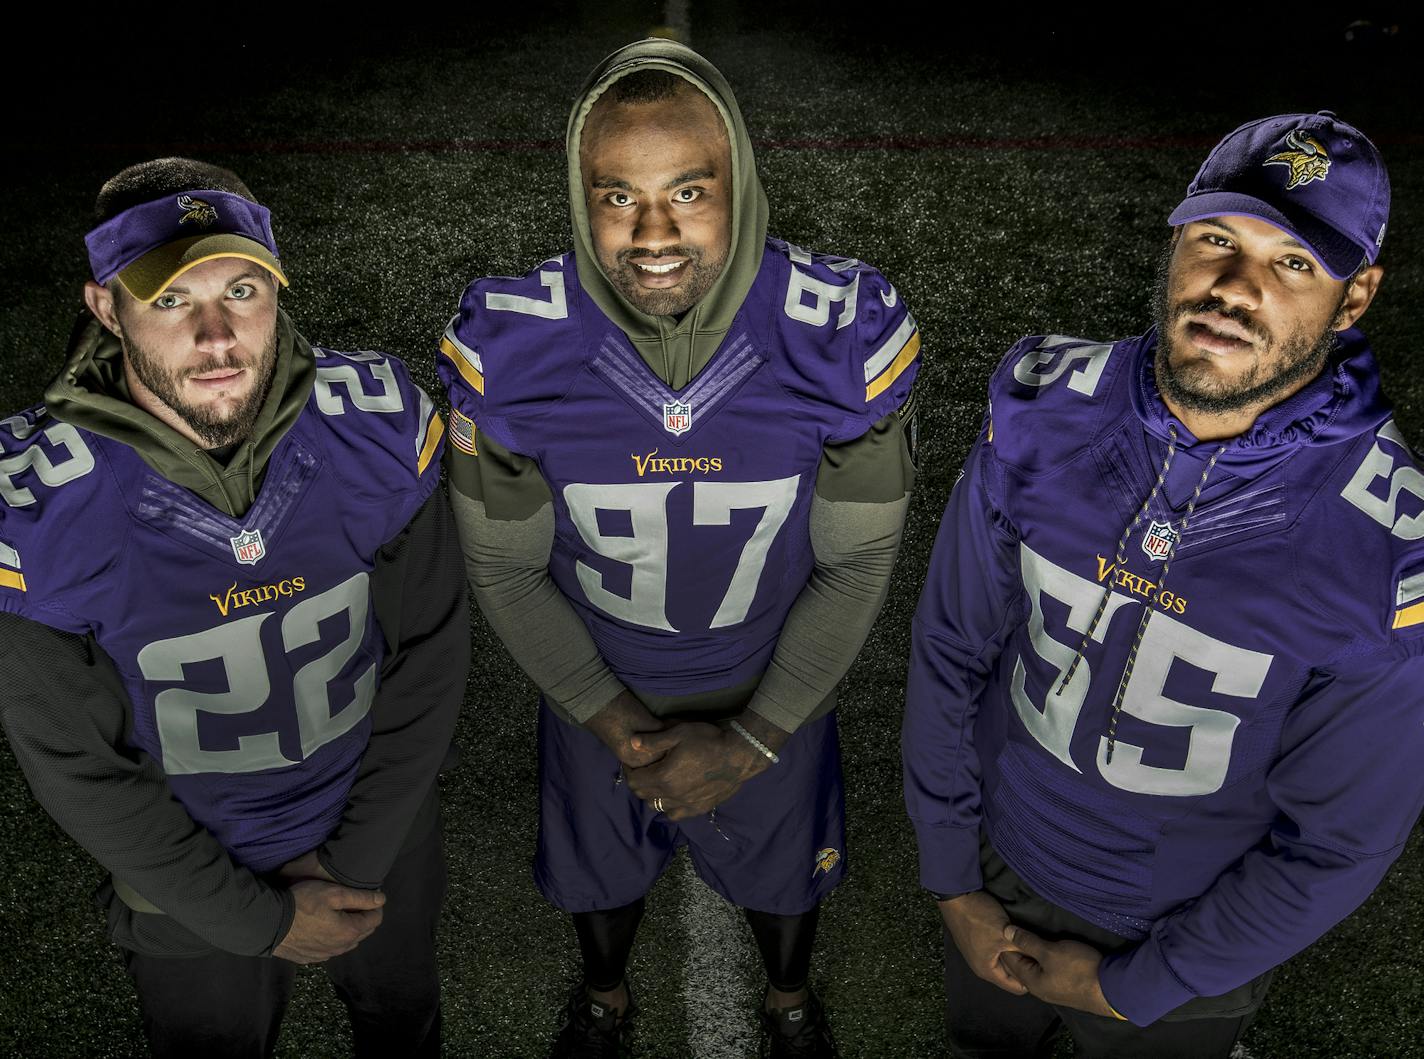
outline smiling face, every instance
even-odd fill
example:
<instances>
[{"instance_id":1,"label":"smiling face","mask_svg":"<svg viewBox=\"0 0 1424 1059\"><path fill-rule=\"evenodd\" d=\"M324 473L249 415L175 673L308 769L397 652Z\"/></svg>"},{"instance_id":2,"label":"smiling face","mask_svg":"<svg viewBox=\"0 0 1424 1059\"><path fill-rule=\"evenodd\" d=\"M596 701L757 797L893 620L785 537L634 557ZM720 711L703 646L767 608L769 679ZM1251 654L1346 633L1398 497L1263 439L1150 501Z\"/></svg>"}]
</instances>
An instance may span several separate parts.
<instances>
[{"instance_id":1,"label":"smiling face","mask_svg":"<svg viewBox=\"0 0 1424 1059\"><path fill-rule=\"evenodd\" d=\"M124 351L125 375L133 402L205 449L222 447L248 438L271 384L276 357L277 290L270 274L260 266L240 258L215 258L183 272L149 304L92 283L86 284L86 300L97 318L120 338Z\"/></svg>"},{"instance_id":2,"label":"smiling face","mask_svg":"<svg viewBox=\"0 0 1424 1059\"><path fill-rule=\"evenodd\" d=\"M602 99L590 112L581 137L580 161L593 246L603 273L632 305L650 315L680 315L696 305L715 284L726 262L731 236L731 154L727 130L712 102L689 83L670 98L644 103L617 103Z\"/></svg>"},{"instance_id":3,"label":"smiling face","mask_svg":"<svg viewBox=\"0 0 1424 1059\"><path fill-rule=\"evenodd\" d=\"M1157 384L1168 407L1201 440L1233 437L1247 430L1261 412L1297 392L1320 373L1335 343L1335 333L1351 326L1368 308L1383 272L1378 266L1366 267L1348 281L1333 280L1306 247L1282 230L1254 217L1230 215L1185 224L1175 235L1165 272L1159 279L1157 314L1159 338L1155 364Z\"/></svg>"}]
</instances>

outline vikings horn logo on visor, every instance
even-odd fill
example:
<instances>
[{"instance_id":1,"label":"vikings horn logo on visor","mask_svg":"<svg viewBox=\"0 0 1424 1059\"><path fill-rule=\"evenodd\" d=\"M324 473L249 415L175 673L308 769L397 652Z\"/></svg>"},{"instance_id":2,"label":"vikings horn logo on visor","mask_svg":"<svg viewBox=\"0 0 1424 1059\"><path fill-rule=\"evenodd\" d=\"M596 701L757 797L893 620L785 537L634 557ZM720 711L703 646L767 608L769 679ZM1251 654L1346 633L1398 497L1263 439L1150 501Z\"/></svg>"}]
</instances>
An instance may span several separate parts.
<instances>
[{"instance_id":1,"label":"vikings horn logo on visor","mask_svg":"<svg viewBox=\"0 0 1424 1059\"><path fill-rule=\"evenodd\" d=\"M1288 134L1286 142L1290 149L1273 155L1265 160L1264 165L1284 165L1290 168L1290 178L1284 188L1288 190L1315 180L1325 180L1332 162L1323 145L1309 134L1297 129Z\"/></svg>"},{"instance_id":2,"label":"vikings horn logo on visor","mask_svg":"<svg viewBox=\"0 0 1424 1059\"><path fill-rule=\"evenodd\" d=\"M207 202L185 194L178 196L177 203L179 207L184 213L179 223L193 222L203 228L207 228L218 220L218 215L214 207Z\"/></svg>"}]
</instances>

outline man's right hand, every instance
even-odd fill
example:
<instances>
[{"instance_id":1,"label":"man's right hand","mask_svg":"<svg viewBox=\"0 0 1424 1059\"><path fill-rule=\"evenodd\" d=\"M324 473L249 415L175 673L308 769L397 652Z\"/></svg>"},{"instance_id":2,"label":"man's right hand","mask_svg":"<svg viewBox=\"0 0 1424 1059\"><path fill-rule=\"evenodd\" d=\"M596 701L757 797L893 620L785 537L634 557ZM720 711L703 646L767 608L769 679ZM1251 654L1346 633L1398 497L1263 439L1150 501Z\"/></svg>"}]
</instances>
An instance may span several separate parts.
<instances>
[{"instance_id":1,"label":"man's right hand","mask_svg":"<svg viewBox=\"0 0 1424 1059\"><path fill-rule=\"evenodd\" d=\"M352 950L381 924L385 895L378 891L361 890L323 881L309 880L294 883L290 888L296 904L296 910L290 929L273 952L274 956L299 964L319 963Z\"/></svg>"},{"instance_id":2,"label":"man's right hand","mask_svg":"<svg viewBox=\"0 0 1424 1059\"><path fill-rule=\"evenodd\" d=\"M987 892L977 891L938 903L943 921L960 953L977 976L1012 994L1023 995L1029 991L1007 969L1000 957L1003 952L1020 950L1004 938L1004 929L1011 922L1001 904Z\"/></svg>"},{"instance_id":3,"label":"man's right hand","mask_svg":"<svg viewBox=\"0 0 1424 1059\"><path fill-rule=\"evenodd\" d=\"M653 752L634 749L632 739L635 734L662 730L667 725L648 710L646 706L625 688L582 725L599 738L618 758L621 763L630 769L644 767L662 758L667 751Z\"/></svg>"}]
</instances>

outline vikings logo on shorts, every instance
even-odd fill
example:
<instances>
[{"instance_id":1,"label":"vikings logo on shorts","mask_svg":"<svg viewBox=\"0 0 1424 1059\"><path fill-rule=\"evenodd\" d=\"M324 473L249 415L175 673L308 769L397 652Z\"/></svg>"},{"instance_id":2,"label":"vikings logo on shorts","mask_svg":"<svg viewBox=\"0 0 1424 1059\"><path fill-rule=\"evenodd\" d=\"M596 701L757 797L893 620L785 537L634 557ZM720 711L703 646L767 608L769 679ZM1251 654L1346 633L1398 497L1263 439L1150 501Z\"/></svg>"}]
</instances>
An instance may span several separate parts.
<instances>
[{"instance_id":1,"label":"vikings logo on shorts","mask_svg":"<svg viewBox=\"0 0 1424 1059\"><path fill-rule=\"evenodd\" d=\"M840 857L839 851L833 848L822 848L815 856L815 867L813 871L813 877L818 872L829 874L834 867L839 863Z\"/></svg>"},{"instance_id":2,"label":"vikings logo on shorts","mask_svg":"<svg viewBox=\"0 0 1424 1059\"><path fill-rule=\"evenodd\" d=\"M191 221L200 227L207 228L218 220L218 215L214 207L204 200L196 199L189 195L185 194L178 196L177 203L180 209L184 211L179 223L183 224Z\"/></svg>"},{"instance_id":3,"label":"vikings logo on shorts","mask_svg":"<svg viewBox=\"0 0 1424 1059\"><path fill-rule=\"evenodd\" d=\"M1290 168L1290 177L1284 188L1288 190L1315 180L1325 180L1332 162L1325 148L1318 140L1298 128L1287 135L1286 142L1290 149L1273 155L1265 160L1264 165L1284 165Z\"/></svg>"}]
</instances>

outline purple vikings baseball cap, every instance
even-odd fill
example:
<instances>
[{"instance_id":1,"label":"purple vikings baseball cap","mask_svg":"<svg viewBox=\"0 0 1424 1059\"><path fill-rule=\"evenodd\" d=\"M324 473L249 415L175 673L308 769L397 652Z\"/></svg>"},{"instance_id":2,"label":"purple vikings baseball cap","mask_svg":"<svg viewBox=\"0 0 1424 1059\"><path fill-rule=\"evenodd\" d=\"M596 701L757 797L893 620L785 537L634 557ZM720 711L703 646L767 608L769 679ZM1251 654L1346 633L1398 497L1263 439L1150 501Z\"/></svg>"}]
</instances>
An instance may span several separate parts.
<instances>
[{"instance_id":1,"label":"purple vikings baseball cap","mask_svg":"<svg viewBox=\"0 0 1424 1059\"><path fill-rule=\"evenodd\" d=\"M205 261L222 257L238 257L255 262L270 271L283 286L288 286L271 229L269 210L242 196L222 191L197 189L170 195L129 208L96 227L85 236L93 278L103 286L116 277L138 301L151 302L182 273Z\"/></svg>"},{"instance_id":2,"label":"purple vikings baseball cap","mask_svg":"<svg viewBox=\"0 0 1424 1059\"><path fill-rule=\"evenodd\" d=\"M1301 242L1337 281L1347 278L1364 262L1375 263L1384 237L1391 202L1388 175L1378 150L1364 135L1326 110L1315 114L1280 115L1245 124L1228 135L1210 153L1187 190L1187 197L1170 213L1169 224L1178 225L1229 214L1252 216L1276 226Z\"/></svg>"}]
</instances>

